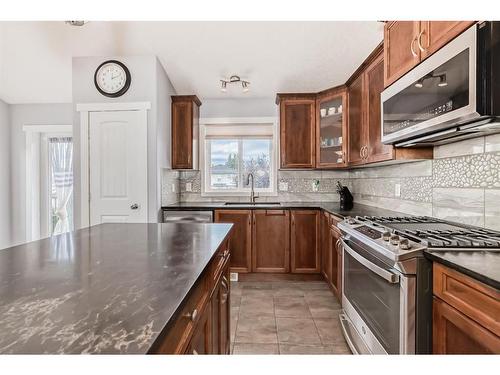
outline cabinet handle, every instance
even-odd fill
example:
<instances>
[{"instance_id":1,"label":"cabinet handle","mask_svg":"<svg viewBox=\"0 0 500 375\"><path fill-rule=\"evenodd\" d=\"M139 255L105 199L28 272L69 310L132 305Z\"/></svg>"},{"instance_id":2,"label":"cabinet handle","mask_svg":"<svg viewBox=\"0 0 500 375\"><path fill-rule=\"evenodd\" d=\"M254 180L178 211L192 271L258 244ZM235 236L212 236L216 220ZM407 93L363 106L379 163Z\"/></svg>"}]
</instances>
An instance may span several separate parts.
<instances>
[{"instance_id":1,"label":"cabinet handle","mask_svg":"<svg viewBox=\"0 0 500 375\"><path fill-rule=\"evenodd\" d=\"M191 312L193 313L187 313L183 316L189 319L194 322L196 319L198 315L198 311L199 310L195 309Z\"/></svg>"},{"instance_id":2,"label":"cabinet handle","mask_svg":"<svg viewBox=\"0 0 500 375\"><path fill-rule=\"evenodd\" d=\"M413 38L410 45L410 49L413 57L416 58L418 56L414 49L414 44L417 38L417 36L415 36L414 40Z\"/></svg>"},{"instance_id":3,"label":"cabinet handle","mask_svg":"<svg viewBox=\"0 0 500 375\"><path fill-rule=\"evenodd\" d=\"M417 38L417 43L419 48L421 52L425 52L426 50L426 48L424 48L421 42L421 38L423 34L425 31L426 30L422 30L419 34Z\"/></svg>"}]
</instances>

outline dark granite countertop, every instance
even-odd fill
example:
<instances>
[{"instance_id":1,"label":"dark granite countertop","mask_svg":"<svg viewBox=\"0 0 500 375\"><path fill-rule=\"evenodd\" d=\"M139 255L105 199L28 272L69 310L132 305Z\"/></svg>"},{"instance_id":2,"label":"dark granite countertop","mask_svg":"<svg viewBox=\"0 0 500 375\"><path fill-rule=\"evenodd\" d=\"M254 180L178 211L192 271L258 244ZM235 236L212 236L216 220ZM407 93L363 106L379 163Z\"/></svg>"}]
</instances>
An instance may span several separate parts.
<instances>
[{"instance_id":1,"label":"dark granite countertop","mask_svg":"<svg viewBox=\"0 0 500 375\"><path fill-rule=\"evenodd\" d=\"M0 353L147 353L161 332L166 326L229 232L232 224L175 224L104 224L2 250L0 250Z\"/></svg>"},{"instance_id":2,"label":"dark granite countertop","mask_svg":"<svg viewBox=\"0 0 500 375\"><path fill-rule=\"evenodd\" d=\"M428 250L424 253L430 260L441 263L444 265L454 269L495 288L500 290L500 252L486 251L454 251Z\"/></svg>"},{"instance_id":3,"label":"dark granite countertop","mask_svg":"<svg viewBox=\"0 0 500 375\"><path fill-rule=\"evenodd\" d=\"M358 204L354 203L353 207L349 210L344 210L340 209L339 202L281 202L280 205L267 205L263 204L253 205L245 203L227 205L223 202L182 202L162 207L163 210L203 210L226 209L301 209L321 209L326 211L341 218L349 216L409 216L408 214L366 205Z\"/></svg>"}]
</instances>

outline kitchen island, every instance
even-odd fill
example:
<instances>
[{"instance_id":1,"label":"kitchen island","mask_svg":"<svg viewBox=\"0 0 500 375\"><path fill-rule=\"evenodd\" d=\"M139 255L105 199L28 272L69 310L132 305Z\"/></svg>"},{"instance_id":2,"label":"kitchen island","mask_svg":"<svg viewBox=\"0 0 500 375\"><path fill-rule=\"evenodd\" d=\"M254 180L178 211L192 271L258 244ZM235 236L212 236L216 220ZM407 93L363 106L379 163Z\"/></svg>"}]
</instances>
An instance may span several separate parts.
<instances>
[{"instance_id":1,"label":"kitchen island","mask_svg":"<svg viewBox=\"0 0 500 375\"><path fill-rule=\"evenodd\" d=\"M194 303L200 309L206 305L228 262L229 252L227 240L232 224L103 224L10 248L0 251L0 353L112 353L141 354L153 352L185 352L198 323L203 317L202 311L193 310L187 322L180 325L182 332L178 335L180 314Z\"/></svg>"}]
</instances>

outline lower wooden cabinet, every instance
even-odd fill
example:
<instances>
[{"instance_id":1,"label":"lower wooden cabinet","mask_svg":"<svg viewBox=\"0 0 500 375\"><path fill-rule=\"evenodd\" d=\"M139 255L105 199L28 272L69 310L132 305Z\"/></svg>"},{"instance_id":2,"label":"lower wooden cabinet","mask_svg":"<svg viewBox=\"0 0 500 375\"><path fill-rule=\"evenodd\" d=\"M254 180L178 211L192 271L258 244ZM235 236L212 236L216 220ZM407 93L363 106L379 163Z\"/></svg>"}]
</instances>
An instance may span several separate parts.
<instances>
[{"instance_id":1,"label":"lower wooden cabinet","mask_svg":"<svg viewBox=\"0 0 500 375\"><path fill-rule=\"evenodd\" d=\"M500 310L500 291L438 263L433 264L433 354L500 354L500 322L497 315Z\"/></svg>"},{"instance_id":2,"label":"lower wooden cabinet","mask_svg":"<svg viewBox=\"0 0 500 375\"><path fill-rule=\"evenodd\" d=\"M433 305L433 354L500 354L500 338L460 312L434 296Z\"/></svg>"},{"instance_id":3,"label":"lower wooden cabinet","mask_svg":"<svg viewBox=\"0 0 500 375\"><path fill-rule=\"evenodd\" d=\"M291 228L290 232L291 252L291 273L320 273L319 230L319 217L320 212L317 210L291 210Z\"/></svg>"},{"instance_id":4,"label":"lower wooden cabinet","mask_svg":"<svg viewBox=\"0 0 500 375\"><path fill-rule=\"evenodd\" d=\"M342 251L339 242L342 235L336 224L341 220L326 212L322 212L320 222L321 254L321 272L326 281L339 300L341 299L342 262Z\"/></svg>"},{"instance_id":5,"label":"lower wooden cabinet","mask_svg":"<svg viewBox=\"0 0 500 375\"><path fill-rule=\"evenodd\" d=\"M332 273L331 252L331 246L330 223L330 214L326 212L321 212L320 227L321 261L321 273L329 285L330 283Z\"/></svg>"},{"instance_id":6,"label":"lower wooden cabinet","mask_svg":"<svg viewBox=\"0 0 500 375\"><path fill-rule=\"evenodd\" d=\"M340 231L336 226L334 221L330 229L331 253L331 268L332 270L330 280L330 284L339 301L341 300L342 290L342 249L340 245L340 239L342 235Z\"/></svg>"},{"instance_id":7,"label":"lower wooden cabinet","mask_svg":"<svg viewBox=\"0 0 500 375\"><path fill-rule=\"evenodd\" d=\"M230 268L230 248L227 240L217 251L212 260L185 300L166 330L161 336L161 341L156 343L151 353L162 354L230 354L230 284L229 280Z\"/></svg>"},{"instance_id":8,"label":"lower wooden cabinet","mask_svg":"<svg viewBox=\"0 0 500 375\"><path fill-rule=\"evenodd\" d=\"M251 272L252 266L252 260L251 256L252 246L251 242L252 232L252 210L215 210L215 222L229 223L233 223L234 225L230 240L231 254L231 270L234 272Z\"/></svg>"},{"instance_id":9,"label":"lower wooden cabinet","mask_svg":"<svg viewBox=\"0 0 500 375\"><path fill-rule=\"evenodd\" d=\"M253 210L252 251L252 272L262 272L285 273L290 271L290 254L289 250L290 246L290 232L289 228L290 224L290 212L287 210Z\"/></svg>"},{"instance_id":10,"label":"lower wooden cabinet","mask_svg":"<svg viewBox=\"0 0 500 375\"><path fill-rule=\"evenodd\" d=\"M212 354L212 336L211 305L207 304L199 320L193 333L192 337L185 354Z\"/></svg>"}]
</instances>

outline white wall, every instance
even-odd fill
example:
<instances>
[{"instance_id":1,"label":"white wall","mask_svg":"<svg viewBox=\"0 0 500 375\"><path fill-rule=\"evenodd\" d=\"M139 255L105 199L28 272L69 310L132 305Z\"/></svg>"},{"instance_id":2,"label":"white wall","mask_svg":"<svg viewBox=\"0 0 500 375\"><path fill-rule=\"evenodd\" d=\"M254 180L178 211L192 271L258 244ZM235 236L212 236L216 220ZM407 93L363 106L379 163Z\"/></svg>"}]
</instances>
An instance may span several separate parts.
<instances>
[{"instance_id":1,"label":"white wall","mask_svg":"<svg viewBox=\"0 0 500 375\"><path fill-rule=\"evenodd\" d=\"M277 107L275 103L275 97L271 98L247 99L201 99L202 105L200 108L200 117L205 118L216 118L239 117L271 117L277 115Z\"/></svg>"},{"instance_id":2,"label":"white wall","mask_svg":"<svg viewBox=\"0 0 500 375\"><path fill-rule=\"evenodd\" d=\"M24 125L71 125L73 117L72 112L72 106L69 102L60 104L16 104L10 105L11 111L10 119L11 125L11 132L10 136L11 148L11 170L12 186L11 190L12 212L12 244L26 242L26 142L25 133L22 129Z\"/></svg>"},{"instance_id":3,"label":"white wall","mask_svg":"<svg viewBox=\"0 0 500 375\"><path fill-rule=\"evenodd\" d=\"M0 99L0 208L0 248L8 247L11 243L11 214L12 210L11 203L11 181L10 172L11 174L10 159L10 106Z\"/></svg>"},{"instance_id":4,"label":"white wall","mask_svg":"<svg viewBox=\"0 0 500 375\"><path fill-rule=\"evenodd\" d=\"M151 102L151 109L148 113L148 217L150 222L157 222L161 204L161 176L158 164L168 164L168 159L159 158L159 153L169 154L170 146L165 143L159 142L157 138L168 135L163 127L165 123L170 129L170 100L163 103L174 90L163 69L159 64L155 56L104 56L99 57L73 57L73 107L75 150L74 156L75 174L75 221L76 227L80 227L81 199L80 188L80 149L79 145L80 123L80 115L76 110L76 105L81 103L126 102ZM100 94L94 86L94 74L97 67L104 61L114 58L124 63L131 72L131 84L129 90L122 96L118 98L109 98ZM168 152L164 152L164 147L168 147ZM168 118L168 123L165 122L164 118Z\"/></svg>"}]
</instances>

